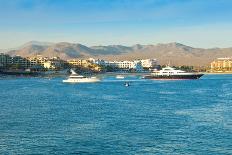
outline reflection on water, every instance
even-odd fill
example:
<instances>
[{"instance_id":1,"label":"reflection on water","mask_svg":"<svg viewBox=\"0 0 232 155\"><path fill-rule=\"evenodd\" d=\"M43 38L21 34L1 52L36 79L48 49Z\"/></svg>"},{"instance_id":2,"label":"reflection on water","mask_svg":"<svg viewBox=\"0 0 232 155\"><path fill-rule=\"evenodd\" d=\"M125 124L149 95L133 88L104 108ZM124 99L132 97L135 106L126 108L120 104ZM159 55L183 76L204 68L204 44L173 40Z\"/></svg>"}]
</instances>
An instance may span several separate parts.
<instances>
[{"instance_id":1,"label":"reflection on water","mask_svg":"<svg viewBox=\"0 0 232 155\"><path fill-rule=\"evenodd\" d=\"M0 79L0 154L107 154L189 154L232 154L231 144L232 138L232 75L206 75L201 80L165 81L143 80L136 76L129 76L122 80L115 79L114 77L104 77L102 82L93 84L63 84L61 78L54 78L50 80L40 78ZM124 81L130 81L130 87L124 87Z\"/></svg>"}]
</instances>

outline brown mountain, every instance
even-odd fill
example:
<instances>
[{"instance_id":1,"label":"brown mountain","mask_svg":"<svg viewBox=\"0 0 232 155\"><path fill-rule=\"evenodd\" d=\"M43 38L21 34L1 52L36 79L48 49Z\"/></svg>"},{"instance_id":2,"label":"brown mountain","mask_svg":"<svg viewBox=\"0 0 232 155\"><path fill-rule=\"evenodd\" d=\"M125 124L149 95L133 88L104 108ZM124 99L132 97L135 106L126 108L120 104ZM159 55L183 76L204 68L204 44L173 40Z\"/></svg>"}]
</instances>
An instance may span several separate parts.
<instances>
[{"instance_id":1,"label":"brown mountain","mask_svg":"<svg viewBox=\"0 0 232 155\"><path fill-rule=\"evenodd\" d=\"M54 44L50 43L33 42L29 42L18 49L7 52L11 55L19 55L24 57L38 55L46 56L50 57L57 56L61 57L62 59L83 58L87 58L91 57L109 60L130 60L135 59L156 58L162 64L166 64L169 62L173 65L186 65L203 66L207 66L213 60L219 57L232 57L232 48L215 48L211 49L195 48L178 43L174 43L151 45L141 45L139 44L132 46L113 45L107 46L95 46L89 47L79 44L70 43L64 42Z\"/></svg>"}]
</instances>

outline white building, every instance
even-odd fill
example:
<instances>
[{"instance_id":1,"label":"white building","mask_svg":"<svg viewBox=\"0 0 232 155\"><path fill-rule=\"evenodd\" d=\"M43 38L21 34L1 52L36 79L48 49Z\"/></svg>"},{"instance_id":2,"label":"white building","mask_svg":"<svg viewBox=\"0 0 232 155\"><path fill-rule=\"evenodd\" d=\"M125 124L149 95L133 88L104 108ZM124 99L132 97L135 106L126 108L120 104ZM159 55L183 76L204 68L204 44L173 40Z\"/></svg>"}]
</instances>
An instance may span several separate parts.
<instances>
[{"instance_id":1,"label":"white building","mask_svg":"<svg viewBox=\"0 0 232 155\"><path fill-rule=\"evenodd\" d=\"M64 63L65 62L58 57L54 57L48 60L43 63L44 68L51 69L59 69L63 67Z\"/></svg>"},{"instance_id":2,"label":"white building","mask_svg":"<svg viewBox=\"0 0 232 155\"><path fill-rule=\"evenodd\" d=\"M158 61L155 59L142 59L144 60L140 60L142 64L142 67L147 68L153 68L157 66L158 65Z\"/></svg>"},{"instance_id":3,"label":"white building","mask_svg":"<svg viewBox=\"0 0 232 155\"><path fill-rule=\"evenodd\" d=\"M135 67L136 62L132 61L115 61L115 63L116 67L120 68L124 69L122 68L127 69L134 69Z\"/></svg>"},{"instance_id":4,"label":"white building","mask_svg":"<svg viewBox=\"0 0 232 155\"><path fill-rule=\"evenodd\" d=\"M107 61L98 59L96 60L92 58L89 59L92 63L104 66L109 66L116 67L122 69L131 69L142 70L144 68L153 68L158 65L158 63L156 59L146 59L142 60L126 61L128 60L124 61Z\"/></svg>"},{"instance_id":5,"label":"white building","mask_svg":"<svg viewBox=\"0 0 232 155\"><path fill-rule=\"evenodd\" d=\"M103 60L99 59L95 60L96 59L91 59L91 61L89 62L91 62L98 65L105 66L108 61Z\"/></svg>"},{"instance_id":6,"label":"white building","mask_svg":"<svg viewBox=\"0 0 232 155\"><path fill-rule=\"evenodd\" d=\"M143 68L141 64L141 61L108 61L104 64L107 66L109 66L116 67L122 69L131 69L142 70Z\"/></svg>"}]
</instances>

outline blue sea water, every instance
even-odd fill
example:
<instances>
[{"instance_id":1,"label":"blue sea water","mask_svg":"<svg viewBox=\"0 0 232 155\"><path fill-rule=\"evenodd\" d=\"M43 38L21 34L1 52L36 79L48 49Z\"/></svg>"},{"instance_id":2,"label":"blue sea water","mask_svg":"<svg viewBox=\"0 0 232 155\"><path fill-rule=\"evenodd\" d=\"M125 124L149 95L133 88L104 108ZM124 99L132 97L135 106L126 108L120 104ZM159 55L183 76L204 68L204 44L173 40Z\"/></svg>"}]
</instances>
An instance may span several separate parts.
<instances>
[{"instance_id":1,"label":"blue sea water","mask_svg":"<svg viewBox=\"0 0 232 155\"><path fill-rule=\"evenodd\" d=\"M165 154L175 155L208 154L223 155L232 154L232 75L205 75L202 79L196 80L162 81L142 80L135 77L130 77L124 80L130 80L131 86L125 88L123 80L117 80L111 77L104 77L101 83L87 84L68 84L62 83L62 78L55 78L50 80L42 78L6 78L0 80L0 154L101 154L105 155L116 154L156 154L161 155Z\"/></svg>"}]
</instances>

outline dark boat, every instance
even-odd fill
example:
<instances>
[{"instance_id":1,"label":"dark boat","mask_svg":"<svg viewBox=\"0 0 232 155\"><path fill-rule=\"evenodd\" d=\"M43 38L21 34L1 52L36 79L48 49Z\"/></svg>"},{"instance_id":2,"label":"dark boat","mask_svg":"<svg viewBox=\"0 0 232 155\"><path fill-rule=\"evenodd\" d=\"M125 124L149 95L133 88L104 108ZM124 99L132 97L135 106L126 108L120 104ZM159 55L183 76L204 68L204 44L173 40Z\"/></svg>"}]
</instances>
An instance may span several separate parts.
<instances>
[{"instance_id":1,"label":"dark boat","mask_svg":"<svg viewBox=\"0 0 232 155\"><path fill-rule=\"evenodd\" d=\"M204 75L205 74L200 73L190 72L186 72L181 70L177 70L173 68L168 66L168 67L163 68L162 70L156 71L155 71L149 75L144 76L143 78L146 79L165 79L170 80L187 79L198 79Z\"/></svg>"}]
</instances>

